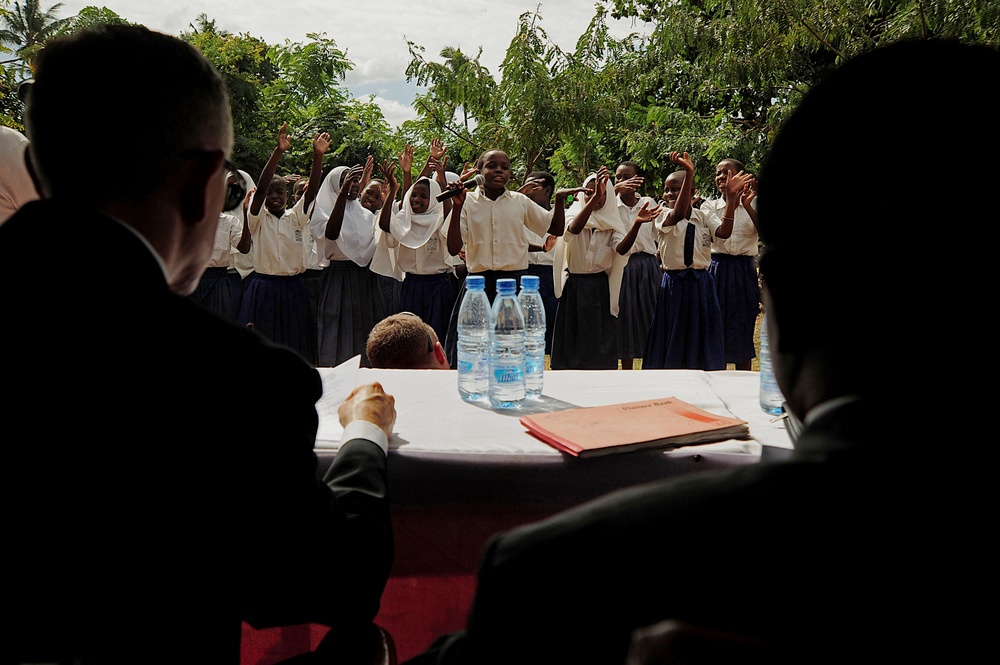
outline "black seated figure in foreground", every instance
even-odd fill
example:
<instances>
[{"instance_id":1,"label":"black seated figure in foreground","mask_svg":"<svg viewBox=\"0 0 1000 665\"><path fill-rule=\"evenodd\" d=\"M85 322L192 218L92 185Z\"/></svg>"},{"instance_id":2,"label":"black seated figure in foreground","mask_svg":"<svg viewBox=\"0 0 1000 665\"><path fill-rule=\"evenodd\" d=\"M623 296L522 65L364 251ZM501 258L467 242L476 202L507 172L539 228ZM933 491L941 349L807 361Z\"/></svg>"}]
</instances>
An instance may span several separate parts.
<instances>
[{"instance_id":1,"label":"black seated figure in foreground","mask_svg":"<svg viewBox=\"0 0 1000 665\"><path fill-rule=\"evenodd\" d=\"M991 305L981 296L990 290L992 269L966 251L957 262L948 253L962 235L993 230L996 213L989 198L981 206L956 204L957 189L995 179L990 169L1000 151L990 81L1000 80L1000 56L997 49L932 40L887 46L847 61L811 90L778 133L759 176L760 235L766 245L761 264L774 368L791 413L805 424L789 459L628 488L493 538L483 554L476 593L465 631L441 637L409 665L461 663L491 664L578 663L617 665L625 662L633 632L671 619L704 634L725 635L719 648L745 644L753 657L766 653L772 662L962 662L987 649L974 595L993 571L985 541L995 503L974 495L983 441L996 439L989 422L972 414L991 406L991 394L972 395L967 365L982 366L983 353L994 347Z\"/></svg>"}]
</instances>

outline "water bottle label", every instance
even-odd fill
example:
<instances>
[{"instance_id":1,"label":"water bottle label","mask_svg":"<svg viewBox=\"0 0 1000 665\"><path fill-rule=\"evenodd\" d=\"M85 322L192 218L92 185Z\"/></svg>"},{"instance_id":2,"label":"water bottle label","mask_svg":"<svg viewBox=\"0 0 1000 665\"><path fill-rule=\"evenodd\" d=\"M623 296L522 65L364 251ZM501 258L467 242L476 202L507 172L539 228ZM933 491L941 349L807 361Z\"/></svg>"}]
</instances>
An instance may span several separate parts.
<instances>
[{"instance_id":1,"label":"water bottle label","mask_svg":"<svg viewBox=\"0 0 1000 665\"><path fill-rule=\"evenodd\" d=\"M457 372L460 374L471 374L473 371L473 362L465 360L459 358L457 364Z\"/></svg>"},{"instance_id":2,"label":"water bottle label","mask_svg":"<svg viewBox=\"0 0 1000 665\"><path fill-rule=\"evenodd\" d=\"M544 370L544 360L541 360L528 357L526 360L525 370L527 374L531 374L540 372Z\"/></svg>"},{"instance_id":3,"label":"water bottle label","mask_svg":"<svg viewBox=\"0 0 1000 665\"><path fill-rule=\"evenodd\" d=\"M495 366L493 369L493 375L494 381L498 384L516 384L523 381L523 376L521 366L513 366L499 367Z\"/></svg>"}]
</instances>

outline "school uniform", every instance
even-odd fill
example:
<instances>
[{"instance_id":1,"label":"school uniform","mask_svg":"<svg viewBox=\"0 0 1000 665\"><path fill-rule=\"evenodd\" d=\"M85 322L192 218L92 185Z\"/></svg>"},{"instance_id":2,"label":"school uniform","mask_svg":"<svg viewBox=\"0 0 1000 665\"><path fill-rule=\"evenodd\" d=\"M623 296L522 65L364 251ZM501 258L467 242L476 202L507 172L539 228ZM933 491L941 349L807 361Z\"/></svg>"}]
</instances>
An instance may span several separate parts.
<instances>
[{"instance_id":1,"label":"school uniform","mask_svg":"<svg viewBox=\"0 0 1000 665\"><path fill-rule=\"evenodd\" d=\"M347 201L340 233L335 241L326 238L326 230L333 208L340 193L340 179L348 167L341 166L336 168L325 178L315 201L310 222L311 232L330 263L325 269L317 316L318 356L320 366L335 366L360 354L362 366L370 366L365 349L368 335L375 324L385 316L385 304L377 274L369 268L377 247L374 216L355 199Z\"/></svg>"},{"instance_id":2,"label":"school uniform","mask_svg":"<svg viewBox=\"0 0 1000 665\"><path fill-rule=\"evenodd\" d=\"M555 291L559 297L550 363L552 369L618 369L618 357L615 316L618 303L617 293L626 259L618 254L616 249L625 236L621 218L613 201L609 198L603 206L591 213L584 228L577 235L568 231L557 241L553 269ZM566 213L567 230L582 211L583 201L576 201ZM589 178L583 185L588 187Z\"/></svg>"},{"instance_id":3,"label":"school uniform","mask_svg":"<svg viewBox=\"0 0 1000 665\"><path fill-rule=\"evenodd\" d=\"M452 266L448 260L450 256L447 249L447 228L444 223L443 205L435 199L441 190L438 183L427 178L417 180L429 183L430 203L425 213L414 213L410 201L409 192L404 194L402 206L390 220L390 233L386 236L389 247L394 249L398 267L404 274L400 296L400 310L414 313L435 330L439 340L446 339L449 319L454 299L454 291L451 276Z\"/></svg>"},{"instance_id":4,"label":"school uniform","mask_svg":"<svg viewBox=\"0 0 1000 665\"><path fill-rule=\"evenodd\" d=\"M692 208L690 218L671 226L662 226L668 211L663 211L654 223L658 230L658 249L664 272L643 358L643 369L687 369L722 370L726 368L721 315L713 277L709 269L711 262L711 242L722 221L712 211Z\"/></svg>"},{"instance_id":5,"label":"school uniform","mask_svg":"<svg viewBox=\"0 0 1000 665\"><path fill-rule=\"evenodd\" d=\"M241 220L226 213L220 213L213 245L212 256L195 290L189 297L193 301L233 322L237 322L242 298L242 284L238 274L229 272L233 269L232 250L241 241L243 224Z\"/></svg>"},{"instance_id":6,"label":"school uniform","mask_svg":"<svg viewBox=\"0 0 1000 665\"><path fill-rule=\"evenodd\" d=\"M465 249L468 274L482 275L485 279L487 296L492 302L496 294L496 280L502 278L512 278L519 281L521 275L527 273L528 259L528 242L523 232L524 227L538 235L545 235L551 223L552 211L547 211L525 195L515 191L506 190L494 201L489 198L481 188L467 193L461 212L460 228ZM457 318L465 288L464 281L451 312L445 348L451 366L457 366Z\"/></svg>"},{"instance_id":7,"label":"school uniform","mask_svg":"<svg viewBox=\"0 0 1000 665\"><path fill-rule=\"evenodd\" d=\"M760 299L757 268L757 257L759 248L757 231L749 214L741 204L736 207L732 237L725 239L715 239L712 244L712 264L710 269L714 278L723 320L726 363L743 363L751 361L756 355L754 344L755 327L760 310ZM725 200L720 199L703 202L702 209L708 208L721 218L725 209ZM751 203L756 210L756 200Z\"/></svg>"},{"instance_id":8,"label":"school uniform","mask_svg":"<svg viewBox=\"0 0 1000 665\"><path fill-rule=\"evenodd\" d=\"M304 208L304 199L300 199L293 208L284 211L279 218L262 205L257 214L248 210L248 228L254 240L254 272L246 278L239 318L241 325L252 324L253 329L273 341L295 349L308 363L314 359L313 340L309 324L309 308L307 291L301 276L304 271L303 237L309 218Z\"/></svg>"},{"instance_id":9,"label":"school uniform","mask_svg":"<svg viewBox=\"0 0 1000 665\"><path fill-rule=\"evenodd\" d=\"M645 350L646 340L655 309L662 273L657 248L654 222L641 224L635 241L628 254L628 261L623 270L619 301L619 312L616 322L619 357L624 358L641 358ZM627 206L619 197L615 198L625 229L629 229L644 205L651 209L658 204L651 197L640 197L634 206Z\"/></svg>"}]
</instances>

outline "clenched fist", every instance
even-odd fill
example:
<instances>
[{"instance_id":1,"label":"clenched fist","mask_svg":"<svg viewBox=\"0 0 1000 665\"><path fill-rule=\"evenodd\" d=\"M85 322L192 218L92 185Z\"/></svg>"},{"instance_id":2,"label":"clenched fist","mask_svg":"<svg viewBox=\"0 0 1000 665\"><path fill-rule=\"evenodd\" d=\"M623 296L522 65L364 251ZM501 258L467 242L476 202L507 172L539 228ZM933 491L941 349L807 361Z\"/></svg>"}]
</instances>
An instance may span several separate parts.
<instances>
[{"instance_id":1,"label":"clenched fist","mask_svg":"<svg viewBox=\"0 0 1000 665\"><path fill-rule=\"evenodd\" d=\"M394 397L385 393L380 383L374 382L355 388L344 402L338 407L338 414L340 422L343 427L356 420L364 420L374 424L384 431L387 437L391 437L392 432L396 418L396 412L394 406Z\"/></svg>"}]
</instances>

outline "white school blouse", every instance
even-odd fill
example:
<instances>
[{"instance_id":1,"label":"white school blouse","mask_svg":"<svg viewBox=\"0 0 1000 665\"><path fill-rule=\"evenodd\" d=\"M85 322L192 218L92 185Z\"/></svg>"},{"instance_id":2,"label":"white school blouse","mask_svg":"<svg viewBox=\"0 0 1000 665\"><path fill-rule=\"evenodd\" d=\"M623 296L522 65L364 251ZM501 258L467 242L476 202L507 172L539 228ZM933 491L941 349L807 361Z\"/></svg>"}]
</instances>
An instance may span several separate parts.
<instances>
[{"instance_id":1,"label":"white school blouse","mask_svg":"<svg viewBox=\"0 0 1000 665\"><path fill-rule=\"evenodd\" d=\"M212 255L207 267L212 268L222 267L227 268L233 267L232 249L241 241L243 222L236 217L224 212L220 214L214 240Z\"/></svg>"},{"instance_id":2,"label":"white school blouse","mask_svg":"<svg viewBox=\"0 0 1000 665\"><path fill-rule=\"evenodd\" d=\"M477 273L489 270L525 270L528 264L528 242L523 232L526 228L540 236L545 234L551 223L552 211L547 211L525 195L511 190L506 190L494 201L488 198L480 188L467 194L461 213L460 224L462 239L466 249L466 264L470 273Z\"/></svg>"},{"instance_id":3,"label":"white school blouse","mask_svg":"<svg viewBox=\"0 0 1000 665\"><path fill-rule=\"evenodd\" d=\"M722 224L721 219L709 210L692 208L690 219L680 221L674 226L661 226L669 209L664 209L653 223L657 227L660 260L664 269L673 270L689 268L708 269L711 263L711 245L716 231ZM692 224L696 227L692 266L684 265L684 244L687 226Z\"/></svg>"},{"instance_id":4,"label":"white school blouse","mask_svg":"<svg viewBox=\"0 0 1000 665\"><path fill-rule=\"evenodd\" d=\"M267 275L290 276L302 273L304 269L303 232L309 221L309 217L304 208L304 198L300 198L293 208L286 210L280 218L276 217L263 204L257 215L248 210L248 227L254 240L254 264L256 272Z\"/></svg>"},{"instance_id":5,"label":"white school blouse","mask_svg":"<svg viewBox=\"0 0 1000 665\"><path fill-rule=\"evenodd\" d=\"M731 237L727 239L714 239L711 251L734 255L758 256L758 234L752 220L741 202L736 208L733 230ZM726 203L724 199L720 198L703 202L701 207L703 211L706 207L721 219L724 214ZM756 211L756 198L750 204Z\"/></svg>"}]
</instances>

